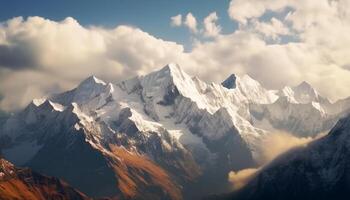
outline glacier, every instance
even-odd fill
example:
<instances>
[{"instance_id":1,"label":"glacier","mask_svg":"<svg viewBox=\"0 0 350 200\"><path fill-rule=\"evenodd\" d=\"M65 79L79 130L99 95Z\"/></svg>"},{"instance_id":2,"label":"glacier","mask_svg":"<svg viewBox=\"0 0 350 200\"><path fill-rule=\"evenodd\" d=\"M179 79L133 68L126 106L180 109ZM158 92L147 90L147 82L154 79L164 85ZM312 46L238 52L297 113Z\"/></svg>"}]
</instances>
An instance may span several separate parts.
<instances>
[{"instance_id":1,"label":"glacier","mask_svg":"<svg viewBox=\"0 0 350 200\"><path fill-rule=\"evenodd\" d=\"M43 99L35 99L23 110L10 117L1 128L0 137L1 150L6 158L17 165L27 166L50 175L61 177L82 191L92 196L124 194L129 195L127 190L112 188L120 180L124 180L120 172L115 175L115 166L121 167L123 160L121 156L115 155L115 146L133 156L144 157L167 171L177 185L186 192L186 187L199 180L212 180L212 185L206 186L209 192L215 192L215 184L225 182L228 171L258 166L261 142L273 132L284 131L299 137L314 136L330 129L338 119L350 112L350 98L333 103L323 97L306 81L295 87L286 86L281 90L268 90L257 81L247 75L241 77L233 74L221 83L207 83L186 73L175 62L149 74L111 83L92 76L81 82L75 89L59 94L55 94ZM102 186L95 188L83 181L85 176L91 172L95 172L95 178ZM137 183L144 174L137 170L129 173ZM26 152L25 157L18 155L21 149ZM193 196L204 195L200 190ZM171 199L176 195L165 196ZM166 187L157 182L157 186ZM85 171L78 171L87 166ZM91 192L92 189L100 191Z\"/></svg>"}]
</instances>

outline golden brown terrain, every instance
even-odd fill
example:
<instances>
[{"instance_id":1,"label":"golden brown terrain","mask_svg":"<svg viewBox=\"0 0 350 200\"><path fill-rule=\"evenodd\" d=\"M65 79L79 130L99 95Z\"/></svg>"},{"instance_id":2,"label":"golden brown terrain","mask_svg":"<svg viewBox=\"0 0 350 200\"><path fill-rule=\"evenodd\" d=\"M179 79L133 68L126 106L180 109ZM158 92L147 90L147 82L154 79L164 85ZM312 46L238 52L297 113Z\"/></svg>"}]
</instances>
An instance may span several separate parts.
<instances>
[{"instance_id":1,"label":"golden brown terrain","mask_svg":"<svg viewBox=\"0 0 350 200\"><path fill-rule=\"evenodd\" d=\"M0 199L3 200L73 200L88 200L89 198L82 193L69 186L69 185L57 178L45 176L35 172L27 168L18 168L13 165L9 162L3 159L0 159Z\"/></svg>"}]
</instances>

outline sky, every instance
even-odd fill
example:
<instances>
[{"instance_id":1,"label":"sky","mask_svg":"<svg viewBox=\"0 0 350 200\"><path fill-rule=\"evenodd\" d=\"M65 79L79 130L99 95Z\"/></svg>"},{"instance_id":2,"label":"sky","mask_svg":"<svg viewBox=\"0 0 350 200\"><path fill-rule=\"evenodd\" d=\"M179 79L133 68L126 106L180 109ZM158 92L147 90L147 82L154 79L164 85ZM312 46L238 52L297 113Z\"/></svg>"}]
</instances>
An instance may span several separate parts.
<instances>
[{"instance_id":1,"label":"sky","mask_svg":"<svg viewBox=\"0 0 350 200\"><path fill-rule=\"evenodd\" d=\"M135 1L131 0L79 1L36 1L2 0L0 8L0 110L13 111L23 108L33 99L72 88L88 76L94 75L107 81L117 82L136 75L146 74L172 62L178 63L183 70L206 81L219 83L233 73L240 75L248 74L269 89L280 89L287 85L294 86L303 81L309 82L323 95L333 100L344 98L350 96L350 55L350 35L350 0L344 0L201 0L178 0L174 1L160 0Z\"/></svg>"},{"instance_id":2,"label":"sky","mask_svg":"<svg viewBox=\"0 0 350 200\"><path fill-rule=\"evenodd\" d=\"M147 32L160 38L178 42L190 48L191 44L191 35L185 28L171 29L169 21L170 17L174 16L181 13L186 14L190 12L195 13L196 17L203 18L213 11L217 12L220 17L219 21L223 28L223 32L230 32L234 30L238 24L231 21L228 15L227 10L229 4L229 0L194 0L190 1L186 0L148 0L144 1L136 0L105 0L102 2L94 0L77 0L73 1L67 0L54 1L38 0L30 1L14 0L8 1L4 0L2 4L2 8L0 14L0 21L5 21L13 17L20 16L26 17L31 16L38 16L57 21L63 20L68 16L72 17L78 21L82 25L87 26L96 25L94 26L113 27L123 24L138 27Z\"/></svg>"}]
</instances>

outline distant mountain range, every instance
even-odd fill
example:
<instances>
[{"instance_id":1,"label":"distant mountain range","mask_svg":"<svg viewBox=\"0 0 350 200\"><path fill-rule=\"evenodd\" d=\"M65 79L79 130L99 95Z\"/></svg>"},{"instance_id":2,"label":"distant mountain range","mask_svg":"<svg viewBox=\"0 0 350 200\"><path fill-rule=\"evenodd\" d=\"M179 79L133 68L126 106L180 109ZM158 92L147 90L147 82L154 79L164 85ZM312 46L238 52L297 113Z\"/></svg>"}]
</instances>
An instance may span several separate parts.
<instances>
[{"instance_id":1,"label":"distant mountain range","mask_svg":"<svg viewBox=\"0 0 350 200\"><path fill-rule=\"evenodd\" d=\"M232 170L240 170L245 168L256 167L261 156L261 143L272 133L280 131L287 132L298 137L313 137L332 128L339 119L350 113L350 98L331 103L328 99L323 97L306 81L295 87L286 87L281 90L267 90L258 82L247 75L240 77L233 74L220 84L206 83L195 77L188 76L177 64L169 64L163 68L147 75L113 83L107 83L93 76L89 77L72 90L42 99L35 99L23 110L9 117L3 124L0 134L1 151L4 157L18 166L25 166L44 174L61 178L90 197L102 197L107 196L123 199L198 199L209 194L226 192L230 191L230 185L227 180L227 174Z\"/></svg>"}]
</instances>

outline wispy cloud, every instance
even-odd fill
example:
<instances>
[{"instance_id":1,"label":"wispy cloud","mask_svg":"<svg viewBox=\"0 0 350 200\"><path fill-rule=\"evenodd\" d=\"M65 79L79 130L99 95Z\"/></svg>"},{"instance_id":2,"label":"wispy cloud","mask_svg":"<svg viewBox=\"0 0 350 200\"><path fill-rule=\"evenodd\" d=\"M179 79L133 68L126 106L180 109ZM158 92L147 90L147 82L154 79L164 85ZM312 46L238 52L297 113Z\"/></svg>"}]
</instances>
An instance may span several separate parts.
<instances>
[{"instance_id":1,"label":"wispy cloud","mask_svg":"<svg viewBox=\"0 0 350 200\"><path fill-rule=\"evenodd\" d=\"M205 37L215 37L219 35L221 31L221 26L217 24L218 19L219 19L216 13L217 12L212 12L214 13L210 13L203 21L204 27L203 33Z\"/></svg>"},{"instance_id":2,"label":"wispy cloud","mask_svg":"<svg viewBox=\"0 0 350 200\"><path fill-rule=\"evenodd\" d=\"M193 15L192 13L188 13L186 16L184 23L184 25L188 27L190 31L194 32L192 33L196 33L198 32L197 27L197 20Z\"/></svg>"},{"instance_id":3,"label":"wispy cloud","mask_svg":"<svg viewBox=\"0 0 350 200\"><path fill-rule=\"evenodd\" d=\"M179 14L178 15L171 17L171 24L170 22L171 26L178 27L182 25L182 16L183 15Z\"/></svg>"},{"instance_id":4,"label":"wispy cloud","mask_svg":"<svg viewBox=\"0 0 350 200\"><path fill-rule=\"evenodd\" d=\"M314 140L324 136L326 133L321 133L317 136L313 138L311 137L297 137L287 133L281 132L277 132L273 133L268 133L261 141L258 147L258 152L260 152L258 156L257 160L261 167L255 168L250 168L237 171L231 171L228 175L228 179L232 184L234 190L238 190L247 184L264 166L268 164L277 157L282 154L294 148L301 148L305 147Z\"/></svg>"},{"instance_id":5,"label":"wispy cloud","mask_svg":"<svg viewBox=\"0 0 350 200\"><path fill-rule=\"evenodd\" d=\"M308 137L297 137L287 133L279 132L277 133L271 133L266 136L268 137L263 138L261 144L260 142L259 150L261 153L259 160L260 164L264 165L265 164L269 162L278 156L295 147L305 146L310 142L314 140L316 138Z\"/></svg>"},{"instance_id":6,"label":"wispy cloud","mask_svg":"<svg viewBox=\"0 0 350 200\"><path fill-rule=\"evenodd\" d=\"M249 169L244 169L236 172L232 171L230 172L228 176L229 176L229 180L232 184L233 185L233 189L236 190L240 189L244 186L253 178L255 173L260 169L257 168L247 168Z\"/></svg>"}]
</instances>

